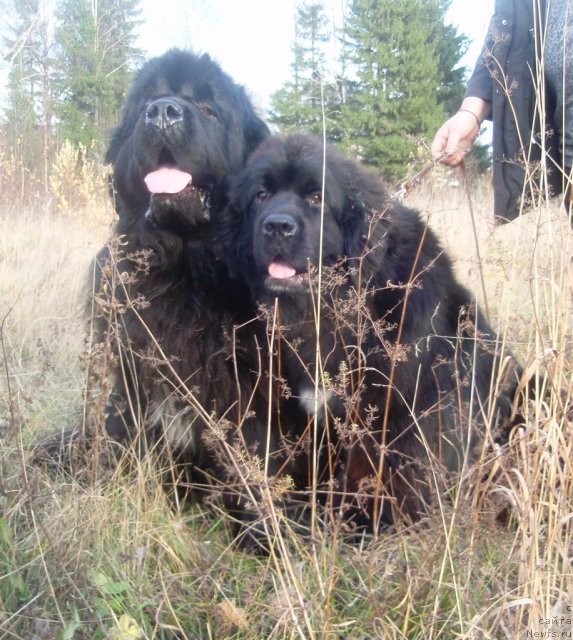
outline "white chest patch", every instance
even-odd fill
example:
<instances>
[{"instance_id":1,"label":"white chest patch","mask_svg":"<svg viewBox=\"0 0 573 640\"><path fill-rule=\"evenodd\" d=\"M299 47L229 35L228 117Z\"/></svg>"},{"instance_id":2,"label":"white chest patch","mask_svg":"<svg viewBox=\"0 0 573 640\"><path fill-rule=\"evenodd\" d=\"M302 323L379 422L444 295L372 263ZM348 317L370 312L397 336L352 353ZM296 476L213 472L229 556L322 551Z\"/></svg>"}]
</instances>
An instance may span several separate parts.
<instances>
[{"instance_id":1,"label":"white chest patch","mask_svg":"<svg viewBox=\"0 0 573 640\"><path fill-rule=\"evenodd\" d=\"M320 418L324 415L324 411L333 395L333 391L326 391L312 387L302 387L299 396L299 402L302 408L311 416L316 416Z\"/></svg>"}]
</instances>

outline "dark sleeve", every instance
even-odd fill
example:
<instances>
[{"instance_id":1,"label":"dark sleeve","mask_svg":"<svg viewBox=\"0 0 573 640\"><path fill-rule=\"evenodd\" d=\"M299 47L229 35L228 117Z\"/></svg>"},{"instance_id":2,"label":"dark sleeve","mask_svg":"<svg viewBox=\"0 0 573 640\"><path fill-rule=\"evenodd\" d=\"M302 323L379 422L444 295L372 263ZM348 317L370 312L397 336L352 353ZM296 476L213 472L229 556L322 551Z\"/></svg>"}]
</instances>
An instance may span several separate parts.
<instances>
[{"instance_id":1,"label":"dark sleeve","mask_svg":"<svg viewBox=\"0 0 573 640\"><path fill-rule=\"evenodd\" d=\"M466 90L465 97L477 97L492 102L493 92L493 82L490 71L486 62L491 53L494 45L492 33L493 33L493 24L494 18L492 18L482 49L482 51L477 61L473 72L468 82Z\"/></svg>"}]
</instances>

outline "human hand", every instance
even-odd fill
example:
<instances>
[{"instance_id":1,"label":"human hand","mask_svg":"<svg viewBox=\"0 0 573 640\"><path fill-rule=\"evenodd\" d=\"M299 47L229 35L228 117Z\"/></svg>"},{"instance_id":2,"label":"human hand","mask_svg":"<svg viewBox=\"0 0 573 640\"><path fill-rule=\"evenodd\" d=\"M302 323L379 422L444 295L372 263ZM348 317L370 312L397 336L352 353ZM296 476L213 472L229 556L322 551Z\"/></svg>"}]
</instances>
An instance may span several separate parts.
<instances>
[{"instance_id":1,"label":"human hand","mask_svg":"<svg viewBox=\"0 0 573 640\"><path fill-rule=\"evenodd\" d=\"M477 115L471 110L462 108L441 126L438 130L431 146L431 154L433 159L447 165L454 166L458 165L464 157L467 150L479 133L481 122Z\"/></svg>"}]
</instances>

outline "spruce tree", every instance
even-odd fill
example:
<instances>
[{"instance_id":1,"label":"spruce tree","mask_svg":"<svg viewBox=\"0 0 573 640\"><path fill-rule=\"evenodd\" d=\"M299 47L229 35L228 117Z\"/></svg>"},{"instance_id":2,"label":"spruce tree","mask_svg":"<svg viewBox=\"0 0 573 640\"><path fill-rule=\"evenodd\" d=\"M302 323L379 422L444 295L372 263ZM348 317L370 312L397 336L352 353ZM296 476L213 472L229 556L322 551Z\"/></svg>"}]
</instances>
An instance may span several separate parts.
<instances>
[{"instance_id":1,"label":"spruce tree","mask_svg":"<svg viewBox=\"0 0 573 640\"><path fill-rule=\"evenodd\" d=\"M355 79L343 109L343 124L359 154L366 163L377 167L390 179L400 177L416 153L417 146L422 139L428 139L439 126L445 117L444 106L440 103L445 80L443 64L451 65L454 55L449 59L441 58L440 50L444 45L443 19L447 3L433 0L352 0L346 28L346 55Z\"/></svg>"},{"instance_id":2,"label":"spruce tree","mask_svg":"<svg viewBox=\"0 0 573 640\"><path fill-rule=\"evenodd\" d=\"M325 15L322 3L312 2L305 2L297 10L293 48L293 63L291 64L293 79L271 97L271 109L269 120L284 132L299 130L320 134L323 128L323 103L325 106L326 117L329 118L329 105L332 101L333 87L326 82L325 54L324 46L330 39L330 25Z\"/></svg>"},{"instance_id":3,"label":"spruce tree","mask_svg":"<svg viewBox=\"0 0 573 640\"><path fill-rule=\"evenodd\" d=\"M436 0L432 2L426 2L424 6L431 31L431 40L438 43L437 52L441 77L438 89L438 100L444 109L447 115L452 115L459 107L465 92L465 80L466 68L459 65L461 57L466 53L468 45L468 37L457 32L456 27L445 22L445 16L450 7L452 0Z\"/></svg>"},{"instance_id":4,"label":"spruce tree","mask_svg":"<svg viewBox=\"0 0 573 640\"><path fill-rule=\"evenodd\" d=\"M320 3L304 3L297 13L296 34L293 50L293 79L273 96L271 119L283 132L295 129L321 134L325 124L327 137L367 163L380 169L388 179L402 177L420 149L421 143L428 142L446 117L459 106L464 90L464 68L458 66L468 40L444 21L451 0L349 0L339 30L340 54L337 70L327 66L328 59L324 54L327 35L331 30ZM322 106L327 120L323 123Z\"/></svg>"}]
</instances>

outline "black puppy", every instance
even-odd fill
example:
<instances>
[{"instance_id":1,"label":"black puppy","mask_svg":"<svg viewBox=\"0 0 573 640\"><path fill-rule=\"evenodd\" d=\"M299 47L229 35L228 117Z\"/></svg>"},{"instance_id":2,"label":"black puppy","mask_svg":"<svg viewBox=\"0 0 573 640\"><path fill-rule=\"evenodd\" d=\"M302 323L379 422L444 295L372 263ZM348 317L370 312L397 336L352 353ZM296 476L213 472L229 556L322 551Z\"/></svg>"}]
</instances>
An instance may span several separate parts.
<instances>
[{"instance_id":1,"label":"black puppy","mask_svg":"<svg viewBox=\"0 0 573 640\"><path fill-rule=\"evenodd\" d=\"M487 431L499 427L511 414L511 400L519 371L509 354L501 354L497 337L475 305L469 292L456 281L450 260L417 212L392 201L379 176L312 137L296 135L266 139L251 157L245 170L234 180L225 222L230 270L249 284L253 298L273 311L275 343L276 378L283 381L284 406L296 407L310 425L305 434L310 466L306 475L347 521L373 528L393 522L398 514L412 520L425 511L435 486L436 470L459 470L466 460L472 460Z\"/></svg>"}]
</instances>

